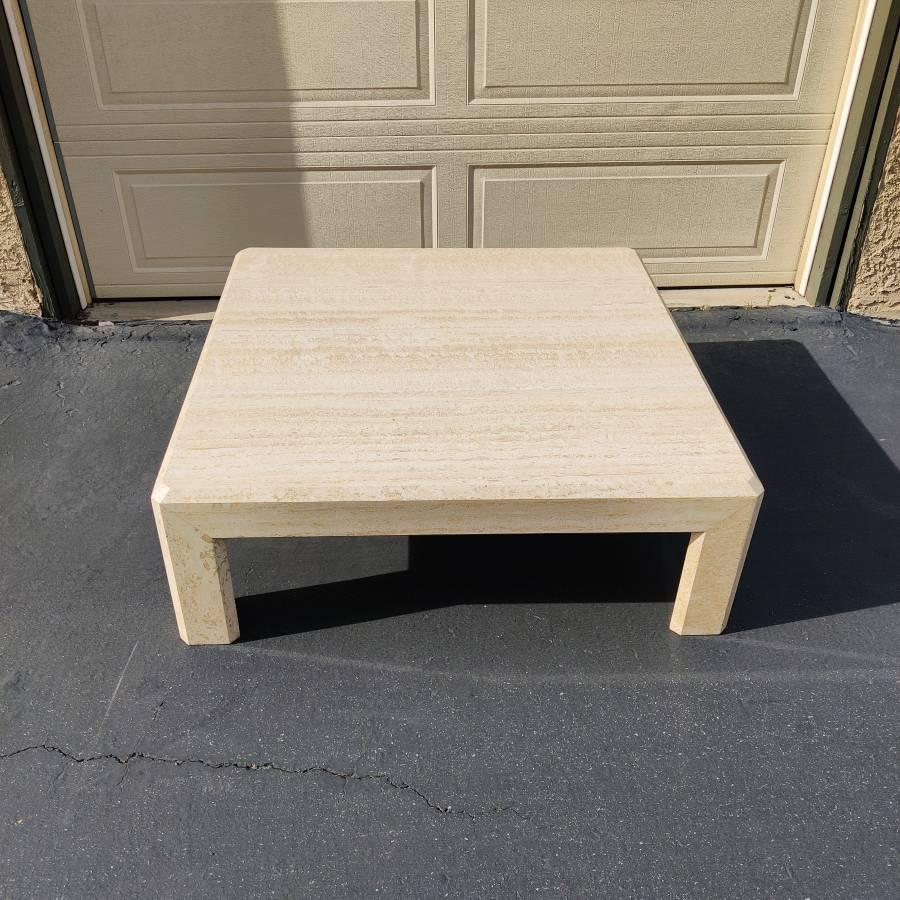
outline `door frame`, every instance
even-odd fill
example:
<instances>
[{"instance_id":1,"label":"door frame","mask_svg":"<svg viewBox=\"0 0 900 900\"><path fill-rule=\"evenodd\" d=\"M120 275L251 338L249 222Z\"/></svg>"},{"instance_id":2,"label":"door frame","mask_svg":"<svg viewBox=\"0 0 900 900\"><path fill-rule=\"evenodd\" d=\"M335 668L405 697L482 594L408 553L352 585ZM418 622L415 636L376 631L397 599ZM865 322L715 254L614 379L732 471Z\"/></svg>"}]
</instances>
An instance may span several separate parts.
<instances>
[{"instance_id":1,"label":"door frame","mask_svg":"<svg viewBox=\"0 0 900 900\"><path fill-rule=\"evenodd\" d=\"M885 158L872 155L872 148L883 140L884 116L892 94L896 92L896 69L892 74L891 61L895 51L900 20L900 5L892 0L862 0L835 117L795 281L795 289L816 305L846 306L845 280L853 275L846 258L846 248L860 241L859 226L866 226L868 219L854 213L860 193L866 194L873 177L876 188Z\"/></svg>"},{"instance_id":2,"label":"door frame","mask_svg":"<svg viewBox=\"0 0 900 900\"><path fill-rule=\"evenodd\" d=\"M834 308L843 309L847 307L854 286L856 273L874 206L877 198L888 153L900 110L900 23L898 23L881 98L875 115L872 133L863 162L856 195L848 218L847 233L835 265L828 304ZM896 8L896 18L900 21L900 8Z\"/></svg>"},{"instance_id":3,"label":"door frame","mask_svg":"<svg viewBox=\"0 0 900 900\"><path fill-rule=\"evenodd\" d=\"M900 9L892 0L861 0L848 61L795 279L795 289L814 305L840 305L844 292L835 280L848 274L845 248L859 237L850 228L865 223L865 217L854 215L857 199L879 176L878 155L868 151L879 138L878 123L883 125L884 97L894 89L887 84ZM49 314L74 319L94 300L87 260L76 223L74 207L50 128L49 103L37 69L31 40L18 0L2 0L6 27L15 61L4 59L14 103L4 96L0 111L7 133L25 136L27 145L43 165L19 165L4 158L4 168L11 166L25 201L19 215L25 230L38 234L28 245L32 265L48 293L46 307Z\"/></svg>"},{"instance_id":4,"label":"door frame","mask_svg":"<svg viewBox=\"0 0 900 900\"><path fill-rule=\"evenodd\" d=\"M75 223L71 201L53 140L45 104L18 0L3 0L4 21L0 25L0 43L2 47L2 131L10 136L3 155L4 170L13 181L10 188L17 200L16 209L32 268L44 298L44 313L53 317L76 318L92 301L92 290L85 255Z\"/></svg>"}]
</instances>

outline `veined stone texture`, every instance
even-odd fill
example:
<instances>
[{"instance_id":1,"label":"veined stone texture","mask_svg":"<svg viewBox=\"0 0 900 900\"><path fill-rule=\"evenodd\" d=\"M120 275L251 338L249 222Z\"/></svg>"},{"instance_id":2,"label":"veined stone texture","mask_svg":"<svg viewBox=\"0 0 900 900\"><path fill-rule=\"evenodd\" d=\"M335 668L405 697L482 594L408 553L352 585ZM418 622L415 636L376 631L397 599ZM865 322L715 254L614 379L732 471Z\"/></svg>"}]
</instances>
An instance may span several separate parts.
<instances>
[{"instance_id":1,"label":"veined stone texture","mask_svg":"<svg viewBox=\"0 0 900 900\"><path fill-rule=\"evenodd\" d=\"M41 315L41 293L35 282L22 238L10 192L4 176L0 172L0 309L26 314Z\"/></svg>"},{"instance_id":2,"label":"veined stone texture","mask_svg":"<svg viewBox=\"0 0 900 900\"><path fill-rule=\"evenodd\" d=\"M872 212L857 271L853 290L848 307L850 311L885 318L900 319L900 117L892 137L877 198Z\"/></svg>"}]
</instances>

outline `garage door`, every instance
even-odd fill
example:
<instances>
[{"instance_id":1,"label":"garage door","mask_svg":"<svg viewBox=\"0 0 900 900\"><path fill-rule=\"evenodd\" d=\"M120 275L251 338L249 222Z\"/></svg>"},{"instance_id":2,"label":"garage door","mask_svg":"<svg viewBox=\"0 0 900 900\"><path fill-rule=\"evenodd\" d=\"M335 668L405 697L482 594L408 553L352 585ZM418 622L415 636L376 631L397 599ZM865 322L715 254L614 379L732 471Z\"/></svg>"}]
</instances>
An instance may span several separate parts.
<instances>
[{"instance_id":1,"label":"garage door","mask_svg":"<svg viewBox=\"0 0 900 900\"><path fill-rule=\"evenodd\" d=\"M845 66L858 4L853 0L480 0L27 0L26 10L97 298L217 295L234 253L246 246L635 246L660 285L776 284L793 281Z\"/></svg>"}]
</instances>

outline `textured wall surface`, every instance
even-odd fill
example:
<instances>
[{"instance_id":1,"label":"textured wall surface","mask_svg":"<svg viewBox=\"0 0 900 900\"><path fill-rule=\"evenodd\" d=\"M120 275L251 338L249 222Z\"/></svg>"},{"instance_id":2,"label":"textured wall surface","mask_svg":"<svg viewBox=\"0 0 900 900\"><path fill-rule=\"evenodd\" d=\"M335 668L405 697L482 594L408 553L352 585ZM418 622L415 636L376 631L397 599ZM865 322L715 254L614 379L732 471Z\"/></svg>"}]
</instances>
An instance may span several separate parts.
<instances>
[{"instance_id":1,"label":"textured wall surface","mask_svg":"<svg viewBox=\"0 0 900 900\"><path fill-rule=\"evenodd\" d=\"M41 315L41 301L40 292L34 280L22 239L12 200L5 178L0 172L0 309L35 315Z\"/></svg>"},{"instance_id":2,"label":"textured wall surface","mask_svg":"<svg viewBox=\"0 0 900 900\"><path fill-rule=\"evenodd\" d=\"M881 183L863 247L849 306L850 311L886 318L900 319L900 117L893 134Z\"/></svg>"}]
</instances>

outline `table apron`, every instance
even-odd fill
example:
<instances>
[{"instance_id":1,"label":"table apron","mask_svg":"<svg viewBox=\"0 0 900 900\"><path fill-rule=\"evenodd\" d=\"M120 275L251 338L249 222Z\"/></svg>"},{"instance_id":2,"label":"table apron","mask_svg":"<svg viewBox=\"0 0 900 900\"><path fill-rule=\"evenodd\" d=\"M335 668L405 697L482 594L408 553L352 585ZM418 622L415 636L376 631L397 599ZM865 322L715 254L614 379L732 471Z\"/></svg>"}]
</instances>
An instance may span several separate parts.
<instances>
[{"instance_id":1,"label":"table apron","mask_svg":"<svg viewBox=\"0 0 900 900\"><path fill-rule=\"evenodd\" d=\"M162 503L164 514L183 517L210 539L275 537L454 534L666 532L696 533L706 531L756 499L753 495L723 498L659 498L532 501L373 502L320 504L283 502L271 504L231 504Z\"/></svg>"}]
</instances>

